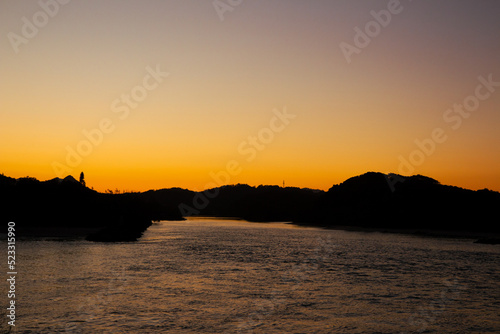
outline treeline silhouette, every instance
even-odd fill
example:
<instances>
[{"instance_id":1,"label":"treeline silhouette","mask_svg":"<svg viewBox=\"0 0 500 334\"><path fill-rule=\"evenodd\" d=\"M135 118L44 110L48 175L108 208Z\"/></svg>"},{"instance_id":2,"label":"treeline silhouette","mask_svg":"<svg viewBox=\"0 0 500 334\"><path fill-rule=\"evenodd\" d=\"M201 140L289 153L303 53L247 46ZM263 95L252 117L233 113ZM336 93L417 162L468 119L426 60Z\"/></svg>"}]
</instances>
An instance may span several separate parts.
<instances>
[{"instance_id":1,"label":"treeline silhouette","mask_svg":"<svg viewBox=\"0 0 500 334\"><path fill-rule=\"evenodd\" d=\"M277 186L267 186L261 185L257 187L253 187L245 184L238 184L236 185L228 185L194 194L184 202L179 204L180 212L185 215L196 215L226 217L234 217L256 222L285 221L292 221L301 216L305 209L312 206L315 203L324 195L324 191L291 187L284 188Z\"/></svg>"},{"instance_id":2,"label":"treeline silhouette","mask_svg":"<svg viewBox=\"0 0 500 334\"><path fill-rule=\"evenodd\" d=\"M325 191L302 188L271 186L228 185L200 192L177 188L154 190L138 193L115 194L99 193L86 187L72 177L41 182L32 178L15 179L0 175L0 196L4 208L1 213L2 220L16 222L17 226L43 229L43 227L94 228L95 232L86 235L88 240L105 241L123 241L136 240L153 220L180 220L189 215L231 217L260 222L283 221L304 225L325 227L352 226L368 228L416 229L499 233L500 229L497 220L500 203L500 193L486 189L474 191L452 186L442 185L434 179L419 175L409 177L393 174L371 172L349 179Z\"/></svg>"},{"instance_id":3,"label":"treeline silhouette","mask_svg":"<svg viewBox=\"0 0 500 334\"><path fill-rule=\"evenodd\" d=\"M305 225L326 227L349 226L376 228L442 230L457 231L490 232L500 232L500 227L497 222L498 212L500 208L500 193L486 189L476 191L440 184L437 180L420 175L408 177L395 174L369 172L349 179L340 184L335 185L326 192L318 190L302 189L290 187L266 186L253 187L241 184L221 187L197 193L179 189L166 189L148 192L150 197L162 202L174 202L176 206L180 206L183 215L198 215L228 217L234 217L256 222L285 221Z\"/></svg>"},{"instance_id":4,"label":"treeline silhouette","mask_svg":"<svg viewBox=\"0 0 500 334\"><path fill-rule=\"evenodd\" d=\"M170 206L166 203L160 203L148 200L139 194L107 194L99 193L86 187L70 176L63 179L58 178L42 182L30 177L15 179L0 174L0 199L2 206L0 213L1 221L14 221L21 235L26 234L45 236L50 235L57 228L66 230L71 229L72 235L79 231L90 240L101 241L134 241L151 225L151 220L172 219L182 219L176 207Z\"/></svg>"},{"instance_id":5,"label":"treeline silhouette","mask_svg":"<svg viewBox=\"0 0 500 334\"><path fill-rule=\"evenodd\" d=\"M307 214L297 219L297 222L325 226L342 225L381 228L441 230L458 231L489 232L499 232L498 213L500 206L500 193L486 189L474 191L452 186L443 185L434 179L420 175L408 177L395 174L386 175L381 173L370 172L359 176L353 177L338 185L333 186L325 195L309 209Z\"/></svg>"}]
</instances>

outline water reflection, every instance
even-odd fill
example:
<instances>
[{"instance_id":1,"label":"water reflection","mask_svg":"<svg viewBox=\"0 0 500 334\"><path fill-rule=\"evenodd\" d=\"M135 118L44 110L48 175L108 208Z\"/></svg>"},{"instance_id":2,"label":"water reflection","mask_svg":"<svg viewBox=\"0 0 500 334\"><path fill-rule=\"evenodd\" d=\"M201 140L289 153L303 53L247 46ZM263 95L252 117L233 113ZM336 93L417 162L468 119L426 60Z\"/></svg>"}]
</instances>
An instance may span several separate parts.
<instances>
[{"instance_id":1,"label":"water reflection","mask_svg":"<svg viewBox=\"0 0 500 334\"><path fill-rule=\"evenodd\" d=\"M376 233L366 233L300 228L287 224L256 224L232 220L192 219L186 222L162 222L152 226L138 243L105 244L82 241L23 241L19 246L19 327L27 332L40 333L66 332L75 333L190 333L197 332L220 333L330 333L417 332L425 330L442 333L471 332L492 333L500 330L498 310L500 271L499 250L497 246L473 244L470 240L438 239Z\"/></svg>"}]
</instances>

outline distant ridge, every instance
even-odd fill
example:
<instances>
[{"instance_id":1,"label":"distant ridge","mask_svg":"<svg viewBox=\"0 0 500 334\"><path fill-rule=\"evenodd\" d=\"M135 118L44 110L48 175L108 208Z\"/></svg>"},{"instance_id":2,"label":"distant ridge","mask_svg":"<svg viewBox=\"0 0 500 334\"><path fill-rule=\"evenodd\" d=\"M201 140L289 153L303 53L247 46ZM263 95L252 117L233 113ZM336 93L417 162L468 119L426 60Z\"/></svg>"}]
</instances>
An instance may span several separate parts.
<instances>
[{"instance_id":1,"label":"distant ridge","mask_svg":"<svg viewBox=\"0 0 500 334\"><path fill-rule=\"evenodd\" d=\"M410 229L420 228L465 231L487 231L496 232L500 231L498 222L498 208L500 208L500 193L486 189L475 191L452 186L442 185L437 180L421 175L407 176L370 172L349 179L338 185L333 186L322 199L311 208L311 215L302 219L302 222L311 222L327 226L338 225L353 225L366 227Z\"/></svg>"},{"instance_id":2,"label":"distant ridge","mask_svg":"<svg viewBox=\"0 0 500 334\"><path fill-rule=\"evenodd\" d=\"M70 175L63 179L57 178L41 182L31 177L15 179L0 174L0 199L2 206L0 213L0 220L4 222L15 221L19 237L63 237L68 236L97 241L136 241L151 224L153 220L166 219L184 219L178 213L177 208L147 200L139 194L102 194L86 187Z\"/></svg>"},{"instance_id":3,"label":"distant ridge","mask_svg":"<svg viewBox=\"0 0 500 334\"><path fill-rule=\"evenodd\" d=\"M500 206L500 193L486 189L475 191L442 184L435 179L422 175L406 176L373 172L367 173L350 178L339 184L333 186L327 191L263 185L254 187L245 184L227 185L198 192L178 188L155 190L151 190L145 193L150 198L160 202L169 201L179 208L182 215L195 215L233 217L262 222L277 221L293 222L304 225L328 227L347 226L370 228L385 228L405 230L442 230L462 232L500 232L499 224L491 217L497 217Z\"/></svg>"},{"instance_id":4,"label":"distant ridge","mask_svg":"<svg viewBox=\"0 0 500 334\"><path fill-rule=\"evenodd\" d=\"M137 239L153 220L183 220L182 216L194 215L232 217L261 222L279 221L292 222L303 225L333 228L340 226L410 230L441 230L463 232L499 233L498 212L500 205L500 193L486 189L475 191L441 184L435 179L421 175L407 176L369 172L364 174L352 177L326 191L303 188L272 186L227 185L199 192L178 188L162 189L130 194L102 194L83 186L71 176L41 182L33 178L14 179L0 174L0 195L7 208L0 213L1 219L19 221L21 226L36 227L56 226L65 228L90 227L100 230L101 234L93 234L88 239L107 241ZM124 230L131 233L117 233Z\"/></svg>"}]
</instances>

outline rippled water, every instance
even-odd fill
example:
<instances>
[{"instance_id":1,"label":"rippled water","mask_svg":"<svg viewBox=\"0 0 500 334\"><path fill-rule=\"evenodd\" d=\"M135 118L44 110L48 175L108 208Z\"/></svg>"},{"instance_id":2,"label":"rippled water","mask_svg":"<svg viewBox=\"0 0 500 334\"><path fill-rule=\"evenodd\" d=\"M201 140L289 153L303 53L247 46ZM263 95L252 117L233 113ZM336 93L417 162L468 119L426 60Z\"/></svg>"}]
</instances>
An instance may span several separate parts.
<instances>
[{"instance_id":1,"label":"rippled water","mask_svg":"<svg viewBox=\"0 0 500 334\"><path fill-rule=\"evenodd\" d=\"M391 234L350 232L296 227L285 224L261 224L226 220L192 219L185 222L164 222L153 225L138 243L103 244L83 241L57 241L43 240L18 242L17 318L15 332L24 333L349 333L500 333L500 246L473 244L471 240L427 238ZM7 328L4 318L2 328Z\"/></svg>"}]
</instances>

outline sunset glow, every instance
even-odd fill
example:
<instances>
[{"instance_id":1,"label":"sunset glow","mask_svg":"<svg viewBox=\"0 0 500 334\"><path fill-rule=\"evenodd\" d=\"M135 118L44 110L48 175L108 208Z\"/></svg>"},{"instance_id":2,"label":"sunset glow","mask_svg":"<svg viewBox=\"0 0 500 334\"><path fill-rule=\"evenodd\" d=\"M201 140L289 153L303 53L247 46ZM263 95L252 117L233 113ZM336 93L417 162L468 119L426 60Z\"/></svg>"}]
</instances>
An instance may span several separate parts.
<instances>
[{"instance_id":1,"label":"sunset glow","mask_svg":"<svg viewBox=\"0 0 500 334\"><path fill-rule=\"evenodd\" d=\"M85 173L87 185L97 190L114 189L137 191L175 187L201 190L226 183L269 184L327 189L349 177L369 171L426 175L447 184L473 189L487 188L500 191L500 42L499 1L245 1L222 14L211 1L48 1L4 1L0 6L1 58L0 173L13 177L31 176L43 180ZM341 43L347 43L358 51L346 56Z\"/></svg>"}]
</instances>

